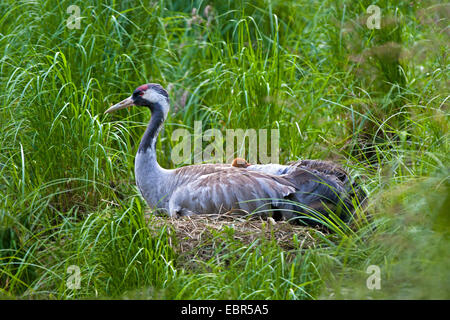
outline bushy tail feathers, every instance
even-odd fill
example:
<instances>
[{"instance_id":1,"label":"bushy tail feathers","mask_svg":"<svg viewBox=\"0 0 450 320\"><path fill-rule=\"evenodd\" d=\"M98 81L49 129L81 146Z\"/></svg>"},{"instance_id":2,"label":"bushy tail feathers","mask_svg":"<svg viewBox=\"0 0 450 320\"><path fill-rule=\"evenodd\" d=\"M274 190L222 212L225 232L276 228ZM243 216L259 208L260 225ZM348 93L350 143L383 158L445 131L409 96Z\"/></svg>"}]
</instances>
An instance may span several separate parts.
<instances>
[{"instance_id":1,"label":"bushy tail feathers","mask_svg":"<svg viewBox=\"0 0 450 320\"><path fill-rule=\"evenodd\" d=\"M292 196L292 200L303 204L306 206L296 206L296 210L309 214L316 212L327 217L331 211L347 223L352 217L356 208L366 204L367 195L357 182L351 182L349 176L342 168L335 166L331 169L327 167L320 169L324 162L314 162L310 161L303 166L300 164L296 173L291 177L298 187L298 191ZM308 224L316 224L309 221Z\"/></svg>"}]
</instances>

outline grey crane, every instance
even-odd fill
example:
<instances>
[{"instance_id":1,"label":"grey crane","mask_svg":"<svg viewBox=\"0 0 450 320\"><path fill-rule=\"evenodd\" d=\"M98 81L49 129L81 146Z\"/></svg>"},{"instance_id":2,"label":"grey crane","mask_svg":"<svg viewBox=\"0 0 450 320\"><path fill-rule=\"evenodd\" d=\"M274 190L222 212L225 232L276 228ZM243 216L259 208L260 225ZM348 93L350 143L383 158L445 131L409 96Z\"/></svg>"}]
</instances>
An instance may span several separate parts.
<instances>
[{"instance_id":1,"label":"grey crane","mask_svg":"<svg viewBox=\"0 0 450 320\"><path fill-rule=\"evenodd\" d=\"M228 164L206 164L192 165L170 170L162 168L157 162L156 151L156 140L170 109L168 93L160 84L150 83L138 87L131 96L109 108L105 113L109 113L132 106L142 106L150 109L151 119L141 140L135 160L135 174L137 186L143 197L151 208L162 211L172 217L200 214L219 214L231 211L269 215L291 219L301 217L301 221L308 224L315 224L316 219L310 214L316 212L327 215L331 210L343 216L350 216L354 209L352 198L359 196L352 189L347 173L331 163L311 160L301 161L288 166L274 165L251 165L244 168Z\"/></svg>"}]
</instances>

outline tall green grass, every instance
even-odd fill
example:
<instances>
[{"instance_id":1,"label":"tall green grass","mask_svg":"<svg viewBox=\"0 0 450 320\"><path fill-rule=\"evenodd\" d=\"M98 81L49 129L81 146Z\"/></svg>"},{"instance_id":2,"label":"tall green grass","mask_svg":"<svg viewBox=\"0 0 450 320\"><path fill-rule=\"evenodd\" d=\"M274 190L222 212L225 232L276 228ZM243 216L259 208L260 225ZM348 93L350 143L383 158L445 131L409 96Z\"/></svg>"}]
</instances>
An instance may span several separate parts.
<instances>
[{"instance_id":1,"label":"tall green grass","mask_svg":"<svg viewBox=\"0 0 450 320\"><path fill-rule=\"evenodd\" d=\"M448 34L444 31L447 11L438 2L426 1L419 5L398 1L154 1L5 1L0 3L0 128L0 294L6 298L36 298L65 299L98 297L252 299L383 298L448 298L448 203ZM209 260L198 259L188 264L173 248L178 240L168 226L152 234L144 219L145 205L134 186L134 155L150 114L136 107L105 118L102 111L129 94L137 85L156 81L169 89L173 108L157 146L160 165L173 168L170 153L175 143L170 134L179 127L193 128L195 120L202 120L203 128L280 129L280 163L306 158L331 159L348 166L352 176L359 177L370 198L367 209L361 213L353 231L328 235L312 230L317 242L315 249L298 246L287 253L275 243L260 239L249 245L234 239L230 229L213 236L214 252ZM379 265L382 271L382 290L372 291L365 287L366 269L370 265ZM377 4L382 12L382 29L369 30L365 25L367 6ZM69 5L79 5L82 17L80 29L68 29L66 23ZM67 287L69 265L79 265L82 277L81 289L74 290Z\"/></svg>"}]
</instances>

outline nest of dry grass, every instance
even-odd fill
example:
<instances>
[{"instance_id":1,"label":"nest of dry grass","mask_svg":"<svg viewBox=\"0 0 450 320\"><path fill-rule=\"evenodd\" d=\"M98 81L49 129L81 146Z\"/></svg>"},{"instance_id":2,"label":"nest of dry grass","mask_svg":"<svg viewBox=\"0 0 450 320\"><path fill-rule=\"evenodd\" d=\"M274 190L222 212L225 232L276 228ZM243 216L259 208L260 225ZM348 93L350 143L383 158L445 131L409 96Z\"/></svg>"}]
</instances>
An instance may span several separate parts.
<instances>
[{"instance_id":1,"label":"nest of dry grass","mask_svg":"<svg viewBox=\"0 0 450 320\"><path fill-rule=\"evenodd\" d=\"M180 254L198 258L199 256L205 258L210 257L218 246L224 243L232 237L234 240L238 240L243 246L247 246L257 240L274 240L282 250L287 250L315 247L317 242L317 234L322 231L310 227L306 227L292 224L286 221L276 221L270 217L265 220L257 216L244 217L241 215L230 213L225 214L209 215L201 215L174 219L162 216L147 216L150 229L156 232L165 226L172 230L172 235L176 237L176 243L173 248Z\"/></svg>"}]
</instances>

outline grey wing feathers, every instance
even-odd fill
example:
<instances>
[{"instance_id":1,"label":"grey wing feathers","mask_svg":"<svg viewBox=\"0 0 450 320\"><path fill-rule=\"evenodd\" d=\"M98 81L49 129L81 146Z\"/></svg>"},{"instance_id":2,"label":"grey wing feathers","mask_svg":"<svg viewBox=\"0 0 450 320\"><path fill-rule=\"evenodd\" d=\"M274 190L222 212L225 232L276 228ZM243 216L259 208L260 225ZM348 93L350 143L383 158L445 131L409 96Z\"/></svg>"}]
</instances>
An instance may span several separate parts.
<instances>
[{"instance_id":1,"label":"grey wing feathers","mask_svg":"<svg viewBox=\"0 0 450 320\"><path fill-rule=\"evenodd\" d=\"M200 214L218 214L233 210L239 210L248 213L256 212L263 215L272 213L290 218L312 210L306 208L307 207L326 215L330 209L347 218L353 210L351 190L352 186L348 174L338 165L331 162L316 160L301 160L285 166L279 165L251 165L247 169L233 167L229 165L195 165L176 169L168 209L170 216Z\"/></svg>"},{"instance_id":2,"label":"grey wing feathers","mask_svg":"<svg viewBox=\"0 0 450 320\"><path fill-rule=\"evenodd\" d=\"M341 206L347 214L346 214L345 218L349 217L355 208L352 200L356 201L356 205L362 207L366 204L367 196L366 192L362 189L358 182L352 180L347 171L343 169L340 165L333 162L320 160L302 160L289 164L292 166L320 174L327 180L332 181L333 188L328 188L322 191L333 200L335 205ZM333 194L329 194L331 190Z\"/></svg>"},{"instance_id":3,"label":"grey wing feathers","mask_svg":"<svg viewBox=\"0 0 450 320\"><path fill-rule=\"evenodd\" d=\"M292 168L300 168L313 170L321 173L331 177L335 177L344 183L348 181L349 177L348 173L339 165L335 163L329 161L317 160L311 160L307 159L305 160L301 160L288 164Z\"/></svg>"},{"instance_id":4,"label":"grey wing feathers","mask_svg":"<svg viewBox=\"0 0 450 320\"><path fill-rule=\"evenodd\" d=\"M215 172L198 177L197 179L178 188L174 191L169 204L169 212L171 216L176 215L183 214L183 211L197 214L222 213L230 210L237 209L250 213L256 210L268 209L279 204L280 199L285 199L296 192L295 187L288 181L282 178L256 172L246 171L232 168L228 170Z\"/></svg>"}]
</instances>

